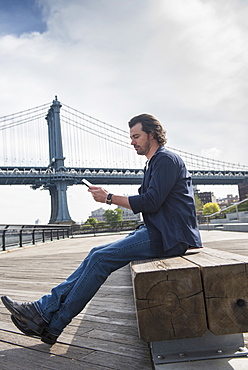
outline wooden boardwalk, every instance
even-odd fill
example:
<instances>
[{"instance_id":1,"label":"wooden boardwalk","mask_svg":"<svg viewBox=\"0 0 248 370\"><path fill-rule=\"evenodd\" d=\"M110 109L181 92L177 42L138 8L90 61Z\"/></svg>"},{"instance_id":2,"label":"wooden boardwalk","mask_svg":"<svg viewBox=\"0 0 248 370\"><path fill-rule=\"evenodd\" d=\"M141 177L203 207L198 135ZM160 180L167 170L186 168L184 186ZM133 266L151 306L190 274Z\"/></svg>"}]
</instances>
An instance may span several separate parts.
<instances>
[{"instance_id":1,"label":"wooden boardwalk","mask_svg":"<svg viewBox=\"0 0 248 370\"><path fill-rule=\"evenodd\" d=\"M0 370L46 369L73 370L82 369L86 370L115 369L152 369L149 350L147 343L141 341L138 337L131 279L129 265L112 274L84 310L66 328L55 345L51 346L42 342L37 338L28 337L24 335L13 325L8 312L2 303L0 309ZM0 253L0 295L9 295L12 299L20 301L32 301L49 292L52 287L65 279L79 264L93 246L102 244L118 239L120 235L111 236L84 238L67 239L11 252Z\"/></svg>"},{"instance_id":2,"label":"wooden boardwalk","mask_svg":"<svg viewBox=\"0 0 248 370\"><path fill-rule=\"evenodd\" d=\"M105 369L126 370L139 369L145 370L153 368L147 343L141 341L138 337L132 286L129 265L112 274L84 310L66 328L55 345L51 346L43 343L37 338L28 337L22 334L11 322L9 313L3 305L0 306L0 370L22 370L55 369L64 370L73 369L96 370ZM0 295L9 295L12 299L20 301L32 301L49 292L52 287L65 279L79 264L93 246L102 244L121 238L119 235L66 239L32 247L0 253ZM220 249L248 256L248 233L241 233L214 231L202 231L202 237L207 247ZM184 368L182 363L180 368Z\"/></svg>"}]
</instances>

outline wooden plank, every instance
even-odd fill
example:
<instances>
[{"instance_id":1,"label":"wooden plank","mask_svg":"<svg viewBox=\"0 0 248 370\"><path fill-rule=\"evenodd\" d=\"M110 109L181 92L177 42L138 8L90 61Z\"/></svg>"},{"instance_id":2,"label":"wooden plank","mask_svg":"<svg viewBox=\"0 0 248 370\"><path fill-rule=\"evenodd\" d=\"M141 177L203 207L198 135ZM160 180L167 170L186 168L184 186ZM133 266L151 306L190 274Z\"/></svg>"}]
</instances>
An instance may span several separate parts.
<instances>
[{"instance_id":1,"label":"wooden plank","mask_svg":"<svg viewBox=\"0 0 248 370\"><path fill-rule=\"evenodd\" d=\"M97 364L103 366L107 364L109 364L109 368L116 370L128 369L143 370L149 370L153 368L152 365L150 358L141 356L138 358L134 358L136 359L126 357L121 355L113 355L111 358L111 363L109 363L109 357L106 353L102 352L96 351L94 352L93 352L85 358L86 361L90 361L95 364ZM95 370L94 366L91 370ZM84 370L84 366L82 369Z\"/></svg>"},{"instance_id":2,"label":"wooden plank","mask_svg":"<svg viewBox=\"0 0 248 370\"><path fill-rule=\"evenodd\" d=\"M184 258L200 266L204 289L208 325L211 332L216 335L243 333L248 331L248 286L247 282L248 274L248 257L241 256L226 252L218 251L206 248L199 253L188 253Z\"/></svg>"},{"instance_id":3,"label":"wooden plank","mask_svg":"<svg viewBox=\"0 0 248 370\"><path fill-rule=\"evenodd\" d=\"M12 369L17 370L35 370L33 369L67 370L71 368L77 370L83 370L81 369L90 370L98 370L111 369L111 366L98 365L92 360L87 361L83 355L80 356L78 352L78 359L73 358L67 351L68 358L63 355L57 355L53 353L46 349L44 351L40 348L44 347L45 349L45 345L41 344L35 344L29 347L25 347L21 345L13 344L6 342L1 342L1 370L8 370Z\"/></svg>"},{"instance_id":4,"label":"wooden plank","mask_svg":"<svg viewBox=\"0 0 248 370\"><path fill-rule=\"evenodd\" d=\"M201 267L208 266L216 266L219 264L223 265L227 265L239 263L248 263L248 256L242 256L238 254L232 253L226 251L218 250L212 248L208 248L204 247L203 249L190 249L182 258L194 263Z\"/></svg>"},{"instance_id":5,"label":"wooden plank","mask_svg":"<svg viewBox=\"0 0 248 370\"><path fill-rule=\"evenodd\" d=\"M132 262L133 279L139 334L142 339L147 342L182 338L197 337L204 335L207 329L203 292L199 268L192 263L179 257L175 258L137 262Z\"/></svg>"}]
</instances>

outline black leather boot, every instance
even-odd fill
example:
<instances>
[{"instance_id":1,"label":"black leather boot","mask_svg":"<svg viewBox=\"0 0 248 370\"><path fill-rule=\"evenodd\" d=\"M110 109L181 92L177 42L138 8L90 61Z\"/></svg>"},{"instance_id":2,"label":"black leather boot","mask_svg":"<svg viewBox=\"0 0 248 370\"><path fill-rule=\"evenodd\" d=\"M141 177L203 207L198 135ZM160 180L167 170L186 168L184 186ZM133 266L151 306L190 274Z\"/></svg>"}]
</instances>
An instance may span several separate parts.
<instances>
[{"instance_id":1,"label":"black leather boot","mask_svg":"<svg viewBox=\"0 0 248 370\"><path fill-rule=\"evenodd\" d=\"M22 322L25 323L25 327L26 327L28 331L32 331L39 335L41 335L47 324L46 322L41 316L36 309L33 303L32 302L24 303L20 303L13 301L8 297L6 296L2 296L1 299L6 308L10 311L13 316Z\"/></svg>"},{"instance_id":2,"label":"black leather boot","mask_svg":"<svg viewBox=\"0 0 248 370\"><path fill-rule=\"evenodd\" d=\"M47 329L44 329L40 336L29 328L26 323L25 323L21 321L17 318L15 316L11 315L12 322L13 322L16 327L26 335L29 336L36 336L40 337L41 341L42 341L45 343L52 345L56 343L58 336L56 336L49 332L48 331Z\"/></svg>"}]
</instances>

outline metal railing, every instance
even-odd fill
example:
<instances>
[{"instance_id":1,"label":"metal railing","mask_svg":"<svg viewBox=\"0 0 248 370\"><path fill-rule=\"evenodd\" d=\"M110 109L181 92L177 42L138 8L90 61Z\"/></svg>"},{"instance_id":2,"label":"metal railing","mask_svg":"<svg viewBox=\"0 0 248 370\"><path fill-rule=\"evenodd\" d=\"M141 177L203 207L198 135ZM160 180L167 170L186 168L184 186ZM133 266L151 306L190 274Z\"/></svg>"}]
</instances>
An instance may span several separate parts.
<instances>
[{"instance_id":1,"label":"metal railing","mask_svg":"<svg viewBox=\"0 0 248 370\"><path fill-rule=\"evenodd\" d=\"M12 225L0 225L0 247L4 252L7 248L14 247L21 247L30 244L43 243L47 241L52 241L55 239L59 240L60 239L68 237L71 235L71 225L51 225L53 224L45 225Z\"/></svg>"},{"instance_id":2,"label":"metal railing","mask_svg":"<svg viewBox=\"0 0 248 370\"><path fill-rule=\"evenodd\" d=\"M247 201L248 201L248 198L245 199L239 202L233 204L220 210L221 211L218 211L209 215L207 215L203 216L207 219L207 224L209 227L210 219L210 218L219 214L223 213L227 210L235 207L236 208L237 220L239 219L238 212L238 206L243 203Z\"/></svg>"},{"instance_id":3,"label":"metal railing","mask_svg":"<svg viewBox=\"0 0 248 370\"><path fill-rule=\"evenodd\" d=\"M119 233L133 230L142 223L139 221L134 220L132 221L126 221L108 222L106 221L92 224L76 225L72 225L72 236L90 234L94 235L102 233Z\"/></svg>"}]
</instances>

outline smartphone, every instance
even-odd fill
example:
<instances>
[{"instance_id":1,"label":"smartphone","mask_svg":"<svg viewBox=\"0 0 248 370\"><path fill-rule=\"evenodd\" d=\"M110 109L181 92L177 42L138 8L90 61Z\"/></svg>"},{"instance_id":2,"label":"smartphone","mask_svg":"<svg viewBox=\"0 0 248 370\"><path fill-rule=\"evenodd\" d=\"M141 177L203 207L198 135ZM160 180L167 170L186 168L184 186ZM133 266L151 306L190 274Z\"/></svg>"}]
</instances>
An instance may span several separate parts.
<instances>
[{"instance_id":1,"label":"smartphone","mask_svg":"<svg viewBox=\"0 0 248 370\"><path fill-rule=\"evenodd\" d=\"M88 187L93 186L90 182L85 179L82 179L82 182Z\"/></svg>"}]
</instances>

